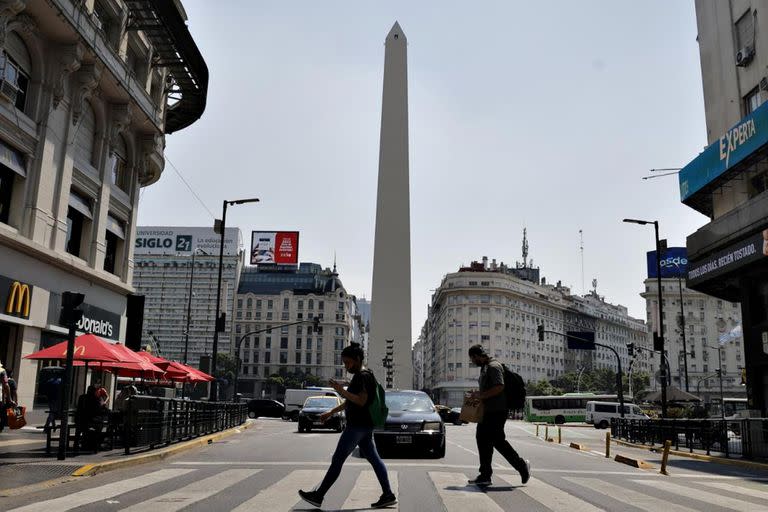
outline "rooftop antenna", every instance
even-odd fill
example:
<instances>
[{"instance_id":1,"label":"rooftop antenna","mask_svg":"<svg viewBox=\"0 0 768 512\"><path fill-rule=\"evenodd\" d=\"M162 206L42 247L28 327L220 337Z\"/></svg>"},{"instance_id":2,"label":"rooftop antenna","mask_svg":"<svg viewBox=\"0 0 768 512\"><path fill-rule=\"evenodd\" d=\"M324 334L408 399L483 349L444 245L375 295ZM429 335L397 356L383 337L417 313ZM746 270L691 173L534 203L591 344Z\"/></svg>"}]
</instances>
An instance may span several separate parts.
<instances>
[{"instance_id":1,"label":"rooftop antenna","mask_svg":"<svg viewBox=\"0 0 768 512\"><path fill-rule=\"evenodd\" d=\"M596 278L593 278L592 282L593 292L596 297L597 295L597 284L598 282Z\"/></svg>"},{"instance_id":2,"label":"rooftop antenna","mask_svg":"<svg viewBox=\"0 0 768 512\"><path fill-rule=\"evenodd\" d=\"M582 291L582 295L586 293L585 289L584 268L584 255L583 236L583 232L580 228L579 232L580 238L581 267L581 277Z\"/></svg>"},{"instance_id":3,"label":"rooftop antenna","mask_svg":"<svg viewBox=\"0 0 768 512\"><path fill-rule=\"evenodd\" d=\"M333 274L337 274L336 253L336 251L334 251L334 259L333 270Z\"/></svg>"},{"instance_id":4,"label":"rooftop antenna","mask_svg":"<svg viewBox=\"0 0 768 512\"><path fill-rule=\"evenodd\" d=\"M528 255L529 251L528 250L529 248L527 238L527 230L528 229L524 228L523 233L522 251L523 263L523 268L527 268L528 265L527 260Z\"/></svg>"}]
</instances>

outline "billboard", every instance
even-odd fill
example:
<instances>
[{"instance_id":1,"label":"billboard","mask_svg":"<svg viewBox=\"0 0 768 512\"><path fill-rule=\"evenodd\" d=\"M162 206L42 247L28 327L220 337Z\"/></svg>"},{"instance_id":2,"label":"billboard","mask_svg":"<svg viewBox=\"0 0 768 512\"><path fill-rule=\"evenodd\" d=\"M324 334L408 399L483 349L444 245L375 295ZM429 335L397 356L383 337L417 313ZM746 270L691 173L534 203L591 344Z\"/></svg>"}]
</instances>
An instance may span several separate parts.
<instances>
[{"instance_id":1,"label":"billboard","mask_svg":"<svg viewBox=\"0 0 768 512\"><path fill-rule=\"evenodd\" d=\"M662 278L670 278L685 277L687 273L687 267L688 263L687 256L687 249L684 247L670 247L662 253L662 257L660 262ZM649 251L647 254L647 278L657 278L656 251Z\"/></svg>"},{"instance_id":2,"label":"billboard","mask_svg":"<svg viewBox=\"0 0 768 512\"><path fill-rule=\"evenodd\" d=\"M269 232L261 231L252 231L252 237L250 262L252 265L265 264L273 264L298 265L298 255L299 231L273 231Z\"/></svg>"},{"instance_id":3,"label":"billboard","mask_svg":"<svg viewBox=\"0 0 768 512\"><path fill-rule=\"evenodd\" d=\"M214 231L212 227L141 227L137 228L134 251L135 255L191 255L193 250L200 249L211 255L218 256L220 245L221 236ZM237 228L226 228L225 233L224 256L237 256L241 244L241 231Z\"/></svg>"}]
</instances>

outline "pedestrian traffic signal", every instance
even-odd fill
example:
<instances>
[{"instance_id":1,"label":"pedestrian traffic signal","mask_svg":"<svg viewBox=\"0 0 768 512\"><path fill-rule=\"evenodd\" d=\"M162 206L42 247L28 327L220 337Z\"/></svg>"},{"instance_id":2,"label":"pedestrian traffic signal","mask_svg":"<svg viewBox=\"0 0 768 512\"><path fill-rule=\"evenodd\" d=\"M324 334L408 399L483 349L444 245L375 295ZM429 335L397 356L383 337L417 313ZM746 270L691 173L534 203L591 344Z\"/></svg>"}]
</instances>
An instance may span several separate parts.
<instances>
[{"instance_id":1,"label":"pedestrian traffic signal","mask_svg":"<svg viewBox=\"0 0 768 512\"><path fill-rule=\"evenodd\" d=\"M320 318L317 316L316 315L313 319L313 329L314 333L319 333L320 331Z\"/></svg>"},{"instance_id":2,"label":"pedestrian traffic signal","mask_svg":"<svg viewBox=\"0 0 768 512\"><path fill-rule=\"evenodd\" d=\"M634 353L634 343L628 343L627 346L628 355L629 357L633 357Z\"/></svg>"},{"instance_id":3,"label":"pedestrian traffic signal","mask_svg":"<svg viewBox=\"0 0 768 512\"><path fill-rule=\"evenodd\" d=\"M538 341L544 341L544 325L542 324L537 325Z\"/></svg>"},{"instance_id":4,"label":"pedestrian traffic signal","mask_svg":"<svg viewBox=\"0 0 768 512\"><path fill-rule=\"evenodd\" d=\"M664 339L663 337L658 335L658 333L653 333L653 347L654 351L661 352L664 350Z\"/></svg>"},{"instance_id":5,"label":"pedestrian traffic signal","mask_svg":"<svg viewBox=\"0 0 768 512\"><path fill-rule=\"evenodd\" d=\"M83 311L77 308L84 302L84 294L66 291L62 293L62 309L60 315L60 320L62 325L69 327L76 325L81 320L83 315Z\"/></svg>"}]
</instances>

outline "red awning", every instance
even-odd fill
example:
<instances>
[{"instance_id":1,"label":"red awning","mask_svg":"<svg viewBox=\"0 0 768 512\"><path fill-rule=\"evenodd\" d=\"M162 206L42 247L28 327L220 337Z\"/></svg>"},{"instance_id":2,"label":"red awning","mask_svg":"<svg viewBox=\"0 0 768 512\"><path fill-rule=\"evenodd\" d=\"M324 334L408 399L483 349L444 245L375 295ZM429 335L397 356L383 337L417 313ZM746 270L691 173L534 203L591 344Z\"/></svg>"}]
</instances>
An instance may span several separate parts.
<instances>
[{"instance_id":1,"label":"red awning","mask_svg":"<svg viewBox=\"0 0 768 512\"><path fill-rule=\"evenodd\" d=\"M111 362L119 362L123 361L123 357L119 351L114 348L114 344L105 341L96 335L90 334L84 334L75 339L73 356L73 360L78 361ZM67 340L60 343L23 357L26 359L49 360L66 360L67 354Z\"/></svg>"}]
</instances>

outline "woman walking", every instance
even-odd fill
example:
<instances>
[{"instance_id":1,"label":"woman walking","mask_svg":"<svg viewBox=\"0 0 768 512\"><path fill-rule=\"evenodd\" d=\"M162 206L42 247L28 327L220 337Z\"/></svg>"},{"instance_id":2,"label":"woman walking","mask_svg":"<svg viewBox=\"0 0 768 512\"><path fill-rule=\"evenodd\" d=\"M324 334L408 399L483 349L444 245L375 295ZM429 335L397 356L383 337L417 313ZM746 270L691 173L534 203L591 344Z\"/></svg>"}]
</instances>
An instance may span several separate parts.
<instances>
[{"instance_id":1,"label":"woman walking","mask_svg":"<svg viewBox=\"0 0 768 512\"><path fill-rule=\"evenodd\" d=\"M346 427L340 437L329 468L320 486L314 491L298 491L300 498L316 507L320 507L325 495L339 476L344 463L357 445L371 465L382 488L382 494L378 501L371 504L371 508L381 508L394 505L397 501L391 489L386 468L376 449L373 437L373 423L368 408L374 400L377 383L372 371L363 368L364 352L358 343L352 343L341 352L342 361L346 369L353 377L346 391L340 383L331 379L330 384L346 401L339 406L320 415L321 421L325 422L334 414L344 410L346 417Z\"/></svg>"}]
</instances>

